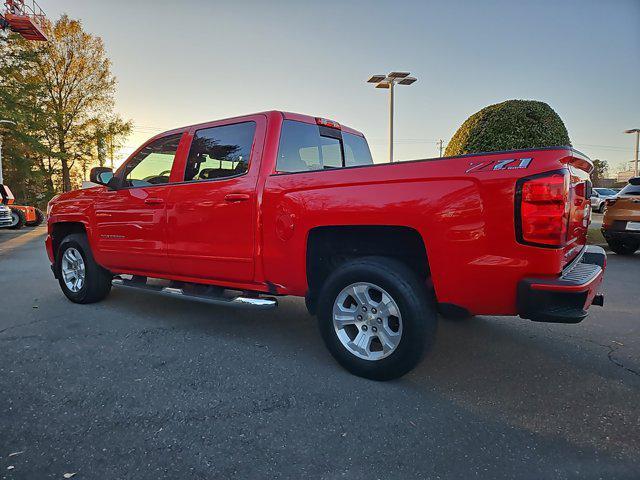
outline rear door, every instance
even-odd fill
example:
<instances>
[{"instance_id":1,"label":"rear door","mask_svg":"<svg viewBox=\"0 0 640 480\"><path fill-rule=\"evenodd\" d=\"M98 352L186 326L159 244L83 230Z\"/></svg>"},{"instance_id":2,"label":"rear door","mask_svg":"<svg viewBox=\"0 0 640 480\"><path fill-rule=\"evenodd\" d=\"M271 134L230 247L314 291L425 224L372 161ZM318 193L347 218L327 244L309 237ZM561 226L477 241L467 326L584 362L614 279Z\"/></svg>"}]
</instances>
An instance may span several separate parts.
<instances>
[{"instance_id":1,"label":"rear door","mask_svg":"<svg viewBox=\"0 0 640 480\"><path fill-rule=\"evenodd\" d=\"M120 186L116 189L105 189L98 198L94 207L97 248L101 263L106 267L116 271L127 272L145 272L160 274L168 272L169 268L166 251L166 204L172 184L172 171L176 155L183 133L176 133L152 141L146 145L125 164L117 173Z\"/></svg>"},{"instance_id":2,"label":"rear door","mask_svg":"<svg viewBox=\"0 0 640 480\"><path fill-rule=\"evenodd\" d=\"M253 281L256 240L257 206L258 201L256 191L266 126L266 117L259 115L230 121L218 122L194 128L189 132L192 137L190 148L182 169L183 181L172 188L168 203L167 216L168 227L167 250L172 271L175 275L196 279L206 279L224 282L249 282Z\"/></svg>"}]
</instances>

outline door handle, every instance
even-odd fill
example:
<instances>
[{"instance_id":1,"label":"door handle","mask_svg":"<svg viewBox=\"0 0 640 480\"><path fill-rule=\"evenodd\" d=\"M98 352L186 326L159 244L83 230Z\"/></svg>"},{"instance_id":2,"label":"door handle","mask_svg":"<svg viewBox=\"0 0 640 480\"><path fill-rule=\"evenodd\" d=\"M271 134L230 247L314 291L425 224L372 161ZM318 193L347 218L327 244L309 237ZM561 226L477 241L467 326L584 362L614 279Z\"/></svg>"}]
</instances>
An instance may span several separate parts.
<instances>
[{"instance_id":1,"label":"door handle","mask_svg":"<svg viewBox=\"0 0 640 480\"><path fill-rule=\"evenodd\" d=\"M249 200L250 196L248 194L236 193L232 193L225 195L225 201L230 202L228 203L240 202Z\"/></svg>"},{"instance_id":2,"label":"door handle","mask_svg":"<svg viewBox=\"0 0 640 480\"><path fill-rule=\"evenodd\" d=\"M144 201L145 204L150 205L160 205L164 204L164 200L160 198L146 198Z\"/></svg>"}]
</instances>

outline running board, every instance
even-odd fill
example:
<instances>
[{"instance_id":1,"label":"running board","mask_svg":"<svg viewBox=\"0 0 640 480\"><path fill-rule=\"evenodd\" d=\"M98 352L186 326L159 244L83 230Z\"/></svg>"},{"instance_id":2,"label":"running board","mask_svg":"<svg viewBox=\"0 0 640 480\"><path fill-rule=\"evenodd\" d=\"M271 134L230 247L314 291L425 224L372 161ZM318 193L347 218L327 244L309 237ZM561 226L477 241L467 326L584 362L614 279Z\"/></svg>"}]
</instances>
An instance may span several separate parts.
<instances>
[{"instance_id":1,"label":"running board","mask_svg":"<svg viewBox=\"0 0 640 480\"><path fill-rule=\"evenodd\" d=\"M171 297L182 298L198 301L211 304L229 306L238 308L261 309L269 309L277 307L277 300L272 297L225 296L221 294L200 294L187 291L183 288L179 288L170 286L155 285L151 285L141 281L129 280L115 276L112 281L112 285L118 287L122 287L160 294ZM207 288L203 285L196 285L202 287ZM223 288L218 290L222 292Z\"/></svg>"}]
</instances>

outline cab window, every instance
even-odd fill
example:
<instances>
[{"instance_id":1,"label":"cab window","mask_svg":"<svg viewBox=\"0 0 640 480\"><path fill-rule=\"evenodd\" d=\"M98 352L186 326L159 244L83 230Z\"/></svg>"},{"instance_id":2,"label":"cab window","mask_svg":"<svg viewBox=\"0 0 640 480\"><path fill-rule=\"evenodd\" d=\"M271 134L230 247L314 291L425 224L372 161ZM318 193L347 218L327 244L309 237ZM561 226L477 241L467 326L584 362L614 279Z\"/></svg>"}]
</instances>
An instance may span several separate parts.
<instances>
[{"instance_id":1,"label":"cab window","mask_svg":"<svg viewBox=\"0 0 640 480\"><path fill-rule=\"evenodd\" d=\"M283 121L276 171L289 173L340 168L345 166L373 164L366 140L360 136L334 130L322 130L328 128L302 122L290 120Z\"/></svg>"},{"instance_id":2,"label":"cab window","mask_svg":"<svg viewBox=\"0 0 640 480\"><path fill-rule=\"evenodd\" d=\"M256 128L256 122L244 122L235 124L209 128L196 131L190 149L185 170L185 181L201 181L233 177L244 174L248 171L250 156Z\"/></svg>"},{"instance_id":3,"label":"cab window","mask_svg":"<svg viewBox=\"0 0 640 480\"><path fill-rule=\"evenodd\" d=\"M351 166L372 165L373 163L372 157L366 140L364 137L357 135L348 133L344 133L343 136L345 155L345 166Z\"/></svg>"},{"instance_id":4,"label":"cab window","mask_svg":"<svg viewBox=\"0 0 640 480\"><path fill-rule=\"evenodd\" d=\"M157 139L146 146L131 159L126 165L124 173L124 184L128 187L138 187L163 184L169 183L169 179L174 159L182 134L180 133Z\"/></svg>"}]
</instances>

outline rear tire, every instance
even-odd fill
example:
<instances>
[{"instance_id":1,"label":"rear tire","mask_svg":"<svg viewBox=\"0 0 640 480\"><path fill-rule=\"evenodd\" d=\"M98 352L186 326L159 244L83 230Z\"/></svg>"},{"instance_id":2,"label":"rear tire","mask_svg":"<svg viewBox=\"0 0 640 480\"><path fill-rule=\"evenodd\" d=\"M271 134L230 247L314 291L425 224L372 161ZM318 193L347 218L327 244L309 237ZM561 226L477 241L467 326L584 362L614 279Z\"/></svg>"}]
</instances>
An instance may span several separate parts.
<instances>
[{"instance_id":1,"label":"rear tire","mask_svg":"<svg viewBox=\"0 0 640 480\"><path fill-rule=\"evenodd\" d=\"M633 255L640 247L640 242L636 242L628 240L620 240L610 239L612 240L607 240L607 242L612 251L620 255Z\"/></svg>"},{"instance_id":2,"label":"rear tire","mask_svg":"<svg viewBox=\"0 0 640 480\"><path fill-rule=\"evenodd\" d=\"M11 208L12 220L12 224L8 228L17 230L23 228L26 223L26 218L24 214L21 210Z\"/></svg>"},{"instance_id":3,"label":"rear tire","mask_svg":"<svg viewBox=\"0 0 640 480\"><path fill-rule=\"evenodd\" d=\"M86 235L78 233L67 235L62 241L56 257L55 270L61 288L66 297L74 303L85 304L98 302L106 297L111 289L112 274L96 263L91 251Z\"/></svg>"},{"instance_id":4,"label":"rear tire","mask_svg":"<svg viewBox=\"0 0 640 480\"><path fill-rule=\"evenodd\" d=\"M35 207L36 219L35 221L29 222L26 223L27 226L37 226L41 225L44 221L45 219L45 215L40 209L36 208Z\"/></svg>"},{"instance_id":5,"label":"rear tire","mask_svg":"<svg viewBox=\"0 0 640 480\"><path fill-rule=\"evenodd\" d=\"M424 281L405 265L397 260L383 257L362 257L345 263L336 269L326 281L319 296L317 307L319 327L324 341L331 354L343 367L355 375L375 380L388 380L398 378L413 369L434 343L437 324L437 317L434 298L429 292Z\"/></svg>"}]
</instances>

